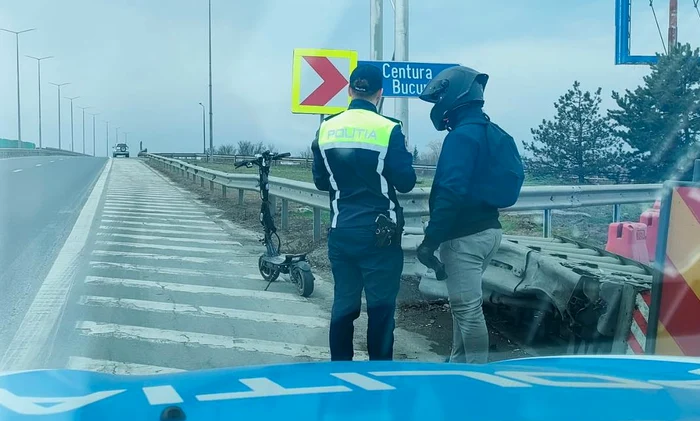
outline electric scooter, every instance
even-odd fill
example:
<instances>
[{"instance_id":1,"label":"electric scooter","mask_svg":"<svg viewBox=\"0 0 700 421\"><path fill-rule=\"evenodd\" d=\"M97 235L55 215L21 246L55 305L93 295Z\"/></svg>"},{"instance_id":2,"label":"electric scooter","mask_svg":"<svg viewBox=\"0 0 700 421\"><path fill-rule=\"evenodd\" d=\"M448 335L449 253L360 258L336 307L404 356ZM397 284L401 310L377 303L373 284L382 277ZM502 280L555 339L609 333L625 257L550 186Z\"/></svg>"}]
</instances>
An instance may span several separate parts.
<instances>
[{"instance_id":1,"label":"electric scooter","mask_svg":"<svg viewBox=\"0 0 700 421\"><path fill-rule=\"evenodd\" d=\"M314 292L314 278L309 264L306 259L306 254L280 254L281 243L270 207L269 194L269 174L272 161L280 160L291 155L290 153L274 154L268 151L256 155L255 159L243 161L236 164L234 168L257 166L259 171L259 187L260 197L262 201L260 213L260 220L265 234L261 241L265 246L266 250L264 254L260 256L258 263L260 273L265 281L269 281L264 291L282 274L289 274L292 282L296 285L298 294L304 297L308 297Z\"/></svg>"}]
</instances>

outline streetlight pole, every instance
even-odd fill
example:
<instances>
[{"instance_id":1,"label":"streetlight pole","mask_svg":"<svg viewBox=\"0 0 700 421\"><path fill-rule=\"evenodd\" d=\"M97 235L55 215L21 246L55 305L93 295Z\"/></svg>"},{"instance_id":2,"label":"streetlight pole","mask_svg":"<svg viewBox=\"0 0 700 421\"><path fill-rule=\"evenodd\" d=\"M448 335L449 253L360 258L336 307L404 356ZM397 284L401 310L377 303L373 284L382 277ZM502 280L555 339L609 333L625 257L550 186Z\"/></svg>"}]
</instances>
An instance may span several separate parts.
<instances>
[{"instance_id":1,"label":"streetlight pole","mask_svg":"<svg viewBox=\"0 0 700 421\"><path fill-rule=\"evenodd\" d=\"M19 35L26 32L34 31L35 28L19 31L14 31L2 28L0 30L6 32L10 33L15 34L16 40L16 68L17 90L17 113L18 135L18 148L21 148L22 141L21 130L21 103L20 86L20 78L19 43Z\"/></svg>"},{"instance_id":2,"label":"streetlight pole","mask_svg":"<svg viewBox=\"0 0 700 421\"><path fill-rule=\"evenodd\" d=\"M58 148L60 151L61 147L61 101L60 103L61 95L61 88L62 86L70 84L71 83L64 83L58 84L50 82L48 82L52 85L56 86L58 91L57 99L58 113Z\"/></svg>"},{"instance_id":3,"label":"streetlight pole","mask_svg":"<svg viewBox=\"0 0 700 421\"><path fill-rule=\"evenodd\" d=\"M209 8L209 127L209 155L213 154L213 116L212 93L212 31L211 8L211 0L208 1Z\"/></svg>"},{"instance_id":4,"label":"streetlight pole","mask_svg":"<svg viewBox=\"0 0 700 421\"><path fill-rule=\"evenodd\" d=\"M394 27L395 29L395 53L396 61L409 61L409 43L408 39L409 35L409 0L396 0L394 13L395 21ZM407 98L395 98L395 117L402 122L406 145L408 147L410 139L409 132L409 106Z\"/></svg>"},{"instance_id":5,"label":"streetlight pole","mask_svg":"<svg viewBox=\"0 0 700 421\"><path fill-rule=\"evenodd\" d=\"M77 97L66 97L64 98L70 100L71 104L71 151L74 152L74 127L73 118L74 114L73 101L76 99L80 98L79 96Z\"/></svg>"},{"instance_id":6,"label":"streetlight pole","mask_svg":"<svg viewBox=\"0 0 700 421\"><path fill-rule=\"evenodd\" d=\"M115 145L119 143L119 128L121 127L116 127L115 130Z\"/></svg>"},{"instance_id":7,"label":"streetlight pole","mask_svg":"<svg viewBox=\"0 0 700 421\"><path fill-rule=\"evenodd\" d=\"M43 148L42 135L42 118L41 95L41 61L47 59L53 58L53 56L37 57L27 55L26 57L33 59L37 61L38 81L38 120L39 148Z\"/></svg>"},{"instance_id":8,"label":"streetlight pole","mask_svg":"<svg viewBox=\"0 0 700 421\"><path fill-rule=\"evenodd\" d=\"M82 109L82 153L85 154L85 110L87 109L94 108L90 106L84 107L77 106Z\"/></svg>"},{"instance_id":9,"label":"streetlight pole","mask_svg":"<svg viewBox=\"0 0 700 421\"><path fill-rule=\"evenodd\" d=\"M109 157L109 121L105 121L106 125L106 157Z\"/></svg>"},{"instance_id":10,"label":"streetlight pole","mask_svg":"<svg viewBox=\"0 0 700 421\"><path fill-rule=\"evenodd\" d=\"M96 116L100 114L101 113L88 113L92 116L93 134L93 156L96 156Z\"/></svg>"},{"instance_id":11,"label":"streetlight pole","mask_svg":"<svg viewBox=\"0 0 700 421\"><path fill-rule=\"evenodd\" d=\"M205 106L200 102L199 104L202 108L202 118L203 138L203 152L206 156L206 113Z\"/></svg>"}]
</instances>

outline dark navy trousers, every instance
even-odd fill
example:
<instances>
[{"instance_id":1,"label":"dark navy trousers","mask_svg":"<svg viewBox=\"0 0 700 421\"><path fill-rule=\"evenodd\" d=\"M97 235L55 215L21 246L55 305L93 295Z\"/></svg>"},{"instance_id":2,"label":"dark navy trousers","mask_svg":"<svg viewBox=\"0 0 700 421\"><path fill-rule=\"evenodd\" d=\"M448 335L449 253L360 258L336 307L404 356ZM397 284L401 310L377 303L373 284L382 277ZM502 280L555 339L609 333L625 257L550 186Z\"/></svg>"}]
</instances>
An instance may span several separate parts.
<instances>
[{"instance_id":1,"label":"dark navy trousers","mask_svg":"<svg viewBox=\"0 0 700 421\"><path fill-rule=\"evenodd\" d=\"M328 240L328 249L334 281L334 298L331 317L329 340L332 361L347 361L352 360L354 353L353 347L354 321L360 316L362 291L365 291L368 317L367 348L370 360L393 360L393 354L396 299L399 289L401 275L403 268L403 252L399 242L385 248L375 247L374 226L365 228L334 228L330 230Z\"/></svg>"}]
</instances>

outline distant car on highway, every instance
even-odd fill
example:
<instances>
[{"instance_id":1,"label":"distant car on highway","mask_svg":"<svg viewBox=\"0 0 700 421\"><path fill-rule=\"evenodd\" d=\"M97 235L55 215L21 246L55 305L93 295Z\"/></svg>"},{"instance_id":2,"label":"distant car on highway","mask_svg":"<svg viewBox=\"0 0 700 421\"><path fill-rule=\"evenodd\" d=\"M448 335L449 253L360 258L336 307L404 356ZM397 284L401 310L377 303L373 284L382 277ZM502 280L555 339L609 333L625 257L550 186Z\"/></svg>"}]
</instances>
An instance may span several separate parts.
<instances>
[{"instance_id":1,"label":"distant car on highway","mask_svg":"<svg viewBox=\"0 0 700 421\"><path fill-rule=\"evenodd\" d=\"M123 143L122 143L115 145L113 152L113 157L115 158L119 156L123 156L127 158L130 156L129 151L128 145Z\"/></svg>"}]
</instances>

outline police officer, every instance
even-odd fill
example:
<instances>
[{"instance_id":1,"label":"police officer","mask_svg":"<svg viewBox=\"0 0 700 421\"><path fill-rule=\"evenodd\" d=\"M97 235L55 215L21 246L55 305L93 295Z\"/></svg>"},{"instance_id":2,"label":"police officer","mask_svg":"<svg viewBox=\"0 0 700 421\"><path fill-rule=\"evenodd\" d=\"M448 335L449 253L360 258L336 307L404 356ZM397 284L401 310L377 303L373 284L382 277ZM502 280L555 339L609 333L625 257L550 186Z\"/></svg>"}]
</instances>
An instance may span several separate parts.
<instances>
[{"instance_id":1,"label":"police officer","mask_svg":"<svg viewBox=\"0 0 700 421\"><path fill-rule=\"evenodd\" d=\"M438 131L450 130L444 140L429 198L430 218L424 240L417 250L419 260L429 266L434 253L439 248L442 262L447 276L446 284L453 317L453 343L450 362L487 363L489 338L482 308L482 276L491 259L499 248L502 234L498 208L485 203L484 196L476 193L483 191L483 186L489 184L482 176L486 171L485 165L489 165L486 127L489 120L482 110L484 90L489 76L462 65L445 70L432 79L421 94L420 99L434 104L429 117Z\"/></svg>"},{"instance_id":2,"label":"police officer","mask_svg":"<svg viewBox=\"0 0 700 421\"><path fill-rule=\"evenodd\" d=\"M397 199L396 191L404 193L412 190L416 182L416 175L412 165L412 155L407 151L400 121L377 114L377 107L382 96L382 75L379 67L359 66L352 72L349 83L349 94L352 99L347 110L327 118L322 122L312 146L314 158L312 171L315 185L320 190L330 192L331 224L328 235L328 253L334 279L334 295L329 336L331 360L353 360L354 321L360 316L362 292L364 288L367 304L368 321L367 340L368 353L371 360L391 360L393 356L396 299L403 267L403 256L400 239L404 221L401 207Z\"/></svg>"}]
</instances>

